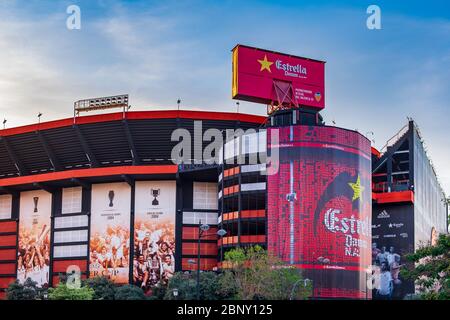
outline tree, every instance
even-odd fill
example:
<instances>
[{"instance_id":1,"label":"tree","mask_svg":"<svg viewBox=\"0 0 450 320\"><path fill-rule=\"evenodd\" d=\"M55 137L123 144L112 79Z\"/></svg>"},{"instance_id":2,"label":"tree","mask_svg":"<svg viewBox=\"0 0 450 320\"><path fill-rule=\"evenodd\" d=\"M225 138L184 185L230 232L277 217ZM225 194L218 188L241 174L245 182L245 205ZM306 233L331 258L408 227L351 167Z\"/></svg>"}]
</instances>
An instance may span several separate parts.
<instances>
[{"instance_id":1,"label":"tree","mask_svg":"<svg viewBox=\"0 0 450 320\"><path fill-rule=\"evenodd\" d=\"M116 294L117 285L113 282L105 277L98 276L93 278L89 278L83 281L83 285L90 288L94 290L93 299L96 300L114 300L115 292Z\"/></svg>"},{"instance_id":2,"label":"tree","mask_svg":"<svg viewBox=\"0 0 450 320\"><path fill-rule=\"evenodd\" d=\"M401 273L404 277L415 281L419 288L420 295L422 299L438 300L446 300L450 299L450 235L442 234L441 233L435 246L429 245L423 246L413 253L406 256L407 260L413 263L401 271Z\"/></svg>"},{"instance_id":3,"label":"tree","mask_svg":"<svg viewBox=\"0 0 450 320\"><path fill-rule=\"evenodd\" d=\"M225 255L225 261L232 268L227 273L231 272L235 280L236 284L237 298L246 300L263 299L283 300L294 299L307 299L311 294L311 287L310 282L304 281L301 274L301 270L287 265L278 258L270 254L259 246L244 248L238 248L228 251ZM227 275L228 279L233 277Z\"/></svg>"},{"instance_id":4,"label":"tree","mask_svg":"<svg viewBox=\"0 0 450 320\"><path fill-rule=\"evenodd\" d=\"M49 299L52 300L93 300L94 290L90 288L85 286L81 286L80 288L69 288L64 282L60 282L56 288L49 288Z\"/></svg>"},{"instance_id":5,"label":"tree","mask_svg":"<svg viewBox=\"0 0 450 320\"><path fill-rule=\"evenodd\" d=\"M136 286L132 285L124 285L117 288L115 294L114 299L117 300L146 300L146 297L143 290L140 288Z\"/></svg>"},{"instance_id":6,"label":"tree","mask_svg":"<svg viewBox=\"0 0 450 320\"><path fill-rule=\"evenodd\" d=\"M33 282L29 277L24 284L19 283L17 280L9 285L6 292L7 298L9 300L33 300L44 299L47 289L45 288L41 288L37 286L37 282Z\"/></svg>"}]
</instances>

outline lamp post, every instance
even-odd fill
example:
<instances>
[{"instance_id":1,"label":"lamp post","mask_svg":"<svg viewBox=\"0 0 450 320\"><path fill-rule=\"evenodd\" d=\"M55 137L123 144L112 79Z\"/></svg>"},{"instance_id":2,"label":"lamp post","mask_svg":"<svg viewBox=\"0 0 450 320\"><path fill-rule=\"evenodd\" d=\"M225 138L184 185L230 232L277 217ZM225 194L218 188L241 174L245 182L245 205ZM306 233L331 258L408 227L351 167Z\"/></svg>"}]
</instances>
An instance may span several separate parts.
<instances>
[{"instance_id":1,"label":"lamp post","mask_svg":"<svg viewBox=\"0 0 450 320\"><path fill-rule=\"evenodd\" d=\"M178 295L178 293L179 293L177 288L174 288L172 292L175 299L177 299Z\"/></svg>"},{"instance_id":2,"label":"lamp post","mask_svg":"<svg viewBox=\"0 0 450 320\"><path fill-rule=\"evenodd\" d=\"M200 300L200 245L200 241L203 236L204 232L208 231L211 227L207 224L202 224L201 220L199 220L199 232L197 246L197 273L196 277L197 283L197 300ZM220 237L223 237L226 233L225 229L221 229L217 231L216 235Z\"/></svg>"}]
</instances>

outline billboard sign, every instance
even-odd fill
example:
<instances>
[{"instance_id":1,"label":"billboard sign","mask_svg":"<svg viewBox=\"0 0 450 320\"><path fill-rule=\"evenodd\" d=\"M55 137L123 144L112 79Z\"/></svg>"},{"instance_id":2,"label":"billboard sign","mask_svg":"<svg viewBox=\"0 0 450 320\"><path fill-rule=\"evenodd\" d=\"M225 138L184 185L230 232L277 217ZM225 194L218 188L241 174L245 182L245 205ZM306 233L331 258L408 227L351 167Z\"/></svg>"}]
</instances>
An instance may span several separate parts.
<instances>
[{"instance_id":1,"label":"billboard sign","mask_svg":"<svg viewBox=\"0 0 450 320\"><path fill-rule=\"evenodd\" d=\"M106 183L92 185L91 218L90 255L90 277L101 276L107 277L116 283L125 284L129 281L130 228L131 187L126 183Z\"/></svg>"},{"instance_id":2,"label":"billboard sign","mask_svg":"<svg viewBox=\"0 0 450 320\"><path fill-rule=\"evenodd\" d=\"M406 294L414 293L414 282L401 277L400 270L408 264L405 255L414 252L414 206L411 204L395 204L378 204L373 207L372 226L372 264L379 268L380 277L375 286L373 294L374 299L386 300L387 299L403 299Z\"/></svg>"},{"instance_id":3,"label":"billboard sign","mask_svg":"<svg viewBox=\"0 0 450 320\"><path fill-rule=\"evenodd\" d=\"M28 278L36 282L38 287L47 287L49 283L50 249L51 208L52 202L52 195L44 190L36 190L34 191L21 192L20 197L19 240L17 268L17 278L21 284Z\"/></svg>"},{"instance_id":4,"label":"billboard sign","mask_svg":"<svg viewBox=\"0 0 450 320\"><path fill-rule=\"evenodd\" d=\"M175 243L176 181L137 181L135 192L135 211L133 277L133 283L142 288L147 292L153 287L161 282L166 284L174 272L175 260Z\"/></svg>"},{"instance_id":5,"label":"billboard sign","mask_svg":"<svg viewBox=\"0 0 450 320\"><path fill-rule=\"evenodd\" d=\"M270 152L277 148L279 152L279 169L277 173L267 177L268 192L268 250L288 263L304 270L304 275L313 281L314 297L327 298L370 298L372 292L367 289L366 271L371 266L371 173L370 142L358 132L332 127L292 126L268 129L268 142L274 130L278 130L280 144L268 146Z\"/></svg>"},{"instance_id":6,"label":"billboard sign","mask_svg":"<svg viewBox=\"0 0 450 320\"><path fill-rule=\"evenodd\" d=\"M323 109L325 105L324 76L325 62L266 50L241 45L237 45L232 51L233 63L232 97L236 99L244 100L257 103L261 103L269 105L288 101L293 102L297 105L311 107L317 109Z\"/></svg>"}]
</instances>

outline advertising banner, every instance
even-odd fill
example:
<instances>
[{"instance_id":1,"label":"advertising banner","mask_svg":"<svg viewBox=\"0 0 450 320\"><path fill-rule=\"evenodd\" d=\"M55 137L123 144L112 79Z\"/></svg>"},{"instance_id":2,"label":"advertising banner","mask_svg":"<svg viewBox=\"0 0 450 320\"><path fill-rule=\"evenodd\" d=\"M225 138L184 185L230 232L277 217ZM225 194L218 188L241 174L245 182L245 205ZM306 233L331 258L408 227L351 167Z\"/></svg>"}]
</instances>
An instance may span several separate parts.
<instances>
[{"instance_id":1,"label":"advertising banner","mask_svg":"<svg viewBox=\"0 0 450 320\"><path fill-rule=\"evenodd\" d=\"M232 93L233 98L259 103L270 104L274 102L276 105L278 101L284 102L287 97L301 106L307 106L319 109L323 109L325 105L324 78L324 72L325 62L246 46L238 45L233 50L233 70Z\"/></svg>"},{"instance_id":2,"label":"advertising banner","mask_svg":"<svg viewBox=\"0 0 450 320\"><path fill-rule=\"evenodd\" d=\"M52 195L44 190L37 190L33 191L21 192L20 197L19 238L17 272L17 278L21 284L28 278L36 282L39 287L47 287L49 283L50 249L50 239Z\"/></svg>"},{"instance_id":3,"label":"advertising banner","mask_svg":"<svg viewBox=\"0 0 450 320\"><path fill-rule=\"evenodd\" d=\"M405 258L406 254L414 252L414 208L412 204L387 204L374 206L372 220L372 264L379 269L377 271L377 282L373 294L374 299L403 299L406 294L410 293L414 293L414 282L403 279L400 273L401 268L405 267L407 262Z\"/></svg>"},{"instance_id":4,"label":"advertising banner","mask_svg":"<svg viewBox=\"0 0 450 320\"><path fill-rule=\"evenodd\" d=\"M166 284L174 272L175 234L176 192L176 185L175 181L136 181L135 198L135 221L133 273L133 283L143 288L146 292L156 285L161 282Z\"/></svg>"},{"instance_id":5,"label":"advertising banner","mask_svg":"<svg viewBox=\"0 0 450 320\"><path fill-rule=\"evenodd\" d=\"M130 236L130 222L131 188L127 183L108 183L104 184L96 184L92 186L91 215L90 257L90 277L101 276L107 277L116 283L123 284L128 283L129 279Z\"/></svg>"},{"instance_id":6,"label":"advertising banner","mask_svg":"<svg viewBox=\"0 0 450 320\"><path fill-rule=\"evenodd\" d=\"M278 147L280 161L278 173L268 176L268 249L288 263L304 270L304 276L313 281L314 297L355 298L370 298L372 292L367 289L366 271L371 265L370 253L371 249L371 175L370 142L357 132L331 127L291 126L293 127L270 128L268 142L275 129L279 131L279 145L269 145L269 153Z\"/></svg>"}]
</instances>

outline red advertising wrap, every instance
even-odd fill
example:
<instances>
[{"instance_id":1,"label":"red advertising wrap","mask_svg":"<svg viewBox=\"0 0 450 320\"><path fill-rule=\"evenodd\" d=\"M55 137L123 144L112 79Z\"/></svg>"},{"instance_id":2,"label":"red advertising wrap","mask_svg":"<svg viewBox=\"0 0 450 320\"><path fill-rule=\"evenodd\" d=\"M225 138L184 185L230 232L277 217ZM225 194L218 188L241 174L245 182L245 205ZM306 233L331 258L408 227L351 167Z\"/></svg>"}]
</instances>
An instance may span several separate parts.
<instances>
[{"instance_id":1,"label":"red advertising wrap","mask_svg":"<svg viewBox=\"0 0 450 320\"><path fill-rule=\"evenodd\" d=\"M371 298L371 292L367 288L367 269L371 264L371 175L370 142L359 133L335 127L289 126L268 129L268 141L272 141L271 136L277 132L279 136L279 144L267 146L272 155L277 148L279 152L279 169L277 173L268 176L268 249L285 261L304 270L304 276L312 281L315 298Z\"/></svg>"},{"instance_id":2,"label":"red advertising wrap","mask_svg":"<svg viewBox=\"0 0 450 320\"><path fill-rule=\"evenodd\" d=\"M301 106L311 107L317 110L323 109L325 105L324 78L324 70L325 62L311 59L294 56L260 49L241 45L237 45L233 50L233 70L232 93L232 98L270 105L271 104L282 104L286 103Z\"/></svg>"}]
</instances>

